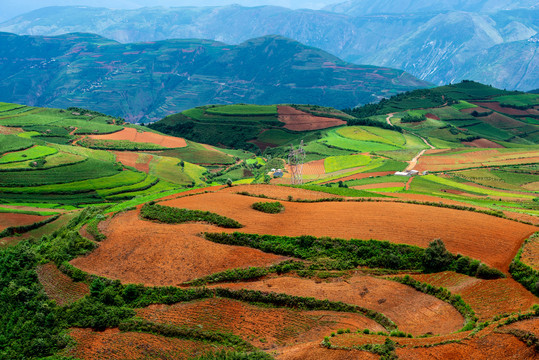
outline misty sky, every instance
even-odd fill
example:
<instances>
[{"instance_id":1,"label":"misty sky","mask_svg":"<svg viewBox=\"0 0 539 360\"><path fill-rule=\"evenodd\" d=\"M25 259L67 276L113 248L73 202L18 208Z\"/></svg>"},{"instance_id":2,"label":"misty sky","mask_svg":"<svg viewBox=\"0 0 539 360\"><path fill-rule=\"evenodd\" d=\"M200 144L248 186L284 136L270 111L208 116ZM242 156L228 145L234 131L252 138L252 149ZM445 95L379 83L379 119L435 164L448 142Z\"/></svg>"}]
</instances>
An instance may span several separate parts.
<instances>
[{"instance_id":1,"label":"misty sky","mask_svg":"<svg viewBox=\"0 0 539 360\"><path fill-rule=\"evenodd\" d=\"M233 3L247 6L270 5L277 5L296 9L303 8L319 9L326 5L341 2L344 0L239 0L0 0L0 21L8 20L13 17L42 7L51 6L84 5L98 7L104 7L118 9L132 9L145 6L211 6L228 5Z\"/></svg>"}]
</instances>

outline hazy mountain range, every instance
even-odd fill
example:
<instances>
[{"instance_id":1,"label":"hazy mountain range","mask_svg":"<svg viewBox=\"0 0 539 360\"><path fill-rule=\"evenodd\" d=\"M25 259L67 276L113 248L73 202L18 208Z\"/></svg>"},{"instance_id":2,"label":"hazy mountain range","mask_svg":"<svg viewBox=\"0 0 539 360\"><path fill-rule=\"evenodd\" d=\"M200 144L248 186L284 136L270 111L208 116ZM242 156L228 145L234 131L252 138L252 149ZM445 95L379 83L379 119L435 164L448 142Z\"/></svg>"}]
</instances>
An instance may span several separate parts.
<instances>
[{"instance_id":1,"label":"hazy mountain range","mask_svg":"<svg viewBox=\"0 0 539 360\"><path fill-rule=\"evenodd\" d=\"M238 44L248 39L273 34L281 35L321 49L350 62L400 68L422 79L438 84L444 84L469 78L501 88L527 90L539 87L539 73L530 71L539 60L537 56L538 43L532 40L539 29L539 11L537 1L475 0L431 1L427 2L387 0L372 2L357 0L326 7L323 11L313 10L295 10L272 6L244 7L236 5L213 7L146 8L131 10L114 10L86 7L52 7L33 11L0 24L0 30L20 34L55 35L73 32L95 33L124 43L170 39L195 38L211 39L231 44ZM496 54L504 54L506 61L499 61ZM487 72L484 67L485 62L489 64ZM524 47L526 56L521 55Z\"/></svg>"},{"instance_id":2,"label":"hazy mountain range","mask_svg":"<svg viewBox=\"0 0 539 360\"><path fill-rule=\"evenodd\" d=\"M280 36L269 36L252 39L235 46L209 40L169 40L156 42L123 44L92 34L69 34L56 37L22 36L0 32L0 100L29 105L64 108L74 106L89 108L109 114L123 117L132 122L157 120L167 115L200 105L210 104L245 103L269 104L282 103L308 103L343 108L371 102L408 90L430 85L400 70L381 67L353 65L323 51Z\"/></svg>"}]
</instances>

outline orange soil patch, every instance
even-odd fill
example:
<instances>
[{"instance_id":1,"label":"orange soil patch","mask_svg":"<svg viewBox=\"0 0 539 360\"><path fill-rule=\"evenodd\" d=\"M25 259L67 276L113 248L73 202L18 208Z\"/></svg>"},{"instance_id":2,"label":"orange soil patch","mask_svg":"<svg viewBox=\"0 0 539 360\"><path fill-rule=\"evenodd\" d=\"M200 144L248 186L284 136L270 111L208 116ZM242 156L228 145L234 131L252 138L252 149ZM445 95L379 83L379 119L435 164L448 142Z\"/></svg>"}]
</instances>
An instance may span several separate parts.
<instances>
[{"instance_id":1,"label":"orange soil patch","mask_svg":"<svg viewBox=\"0 0 539 360\"><path fill-rule=\"evenodd\" d=\"M340 181L344 181L362 179L371 177L382 176L391 175L395 173L394 171L388 171L384 172L377 172L363 173L359 173L352 175L329 181L322 183L323 184L330 183L334 183Z\"/></svg>"},{"instance_id":2,"label":"orange soil patch","mask_svg":"<svg viewBox=\"0 0 539 360\"><path fill-rule=\"evenodd\" d=\"M212 287L224 287L232 289L248 289L269 292L284 293L296 296L311 297L354 304L383 313L396 323L400 330L417 335L428 333L439 334L446 334L459 330L464 324L464 320L461 314L452 306L432 296L420 292L408 286L388 280L366 276L355 276L345 281L339 280L332 282L317 283L315 280L291 277L277 277L258 282L251 282L220 284Z\"/></svg>"},{"instance_id":3,"label":"orange soil patch","mask_svg":"<svg viewBox=\"0 0 539 360\"><path fill-rule=\"evenodd\" d=\"M322 359L327 360L379 360L380 356L366 351L348 350L332 350L321 347L319 342L312 342L285 349L276 355L276 359L281 360L318 360Z\"/></svg>"},{"instance_id":4,"label":"orange soil patch","mask_svg":"<svg viewBox=\"0 0 539 360\"><path fill-rule=\"evenodd\" d=\"M539 236L536 236L529 239L524 248L522 254L521 261L526 264L530 266L536 270L539 270Z\"/></svg>"},{"instance_id":5,"label":"orange soil patch","mask_svg":"<svg viewBox=\"0 0 539 360\"><path fill-rule=\"evenodd\" d=\"M156 223L139 219L138 210L124 213L99 224L107 239L101 242L99 247L89 255L75 259L71 263L75 266L90 273L121 280L128 283L141 283L158 286L177 285L185 281L233 268L255 266L268 266L282 261L288 258L264 253L255 249L217 244L208 241L198 236L202 232L216 232L222 229L217 227L203 224L185 224L173 225Z\"/></svg>"},{"instance_id":6,"label":"orange soil patch","mask_svg":"<svg viewBox=\"0 0 539 360\"><path fill-rule=\"evenodd\" d=\"M79 230L79 234L84 237L93 241L95 241L95 240L94 236L87 231L87 228L88 224L84 224Z\"/></svg>"},{"instance_id":7,"label":"orange soil patch","mask_svg":"<svg viewBox=\"0 0 539 360\"><path fill-rule=\"evenodd\" d=\"M268 197L283 200L287 200L290 195L293 199L314 200L329 198L341 198L342 196L330 194L298 188L293 188L289 187L258 184L252 185L240 185L222 189L221 192L226 193L230 193L247 192L254 195L264 195Z\"/></svg>"},{"instance_id":8,"label":"orange soil patch","mask_svg":"<svg viewBox=\"0 0 539 360\"><path fill-rule=\"evenodd\" d=\"M388 202L332 202L308 203L284 202L285 211L279 214L267 214L250 209L254 199L246 196L221 192L181 198L161 203L168 206L209 211L233 218L246 226L240 232L293 236L307 235L363 239L375 239L427 247L430 241L441 237L449 251L479 259L491 266L507 271L509 264L525 238L536 231L535 227L479 213L422 205ZM282 192L290 189L277 187Z\"/></svg>"},{"instance_id":9,"label":"orange soil patch","mask_svg":"<svg viewBox=\"0 0 539 360\"><path fill-rule=\"evenodd\" d=\"M526 163L534 163L539 162L539 153L536 151L513 152L509 153L501 152L496 149L490 149L488 150L474 151L462 153L452 153L448 151L439 152L427 150L426 155L437 154L433 156L421 156L415 169L419 171L429 170L434 171L455 170L465 168L486 166L507 165Z\"/></svg>"},{"instance_id":10,"label":"orange soil patch","mask_svg":"<svg viewBox=\"0 0 539 360\"><path fill-rule=\"evenodd\" d=\"M353 189L365 190L381 188L400 187L405 187L405 183L403 182L390 182L388 183L368 184L364 185L352 186Z\"/></svg>"},{"instance_id":11,"label":"orange soil patch","mask_svg":"<svg viewBox=\"0 0 539 360\"><path fill-rule=\"evenodd\" d=\"M138 132L137 129L131 128L125 128L122 130L111 134L99 135L88 135L90 138L100 140L128 140L132 142L143 143L151 143L162 146L168 148L179 148L187 146L186 141L182 138L175 137L158 134L150 132Z\"/></svg>"},{"instance_id":12,"label":"orange soil patch","mask_svg":"<svg viewBox=\"0 0 539 360\"><path fill-rule=\"evenodd\" d=\"M510 129L522 126L522 122L516 120L512 118L502 114L495 112L487 116L480 119L484 122L499 128L505 129L509 128Z\"/></svg>"},{"instance_id":13,"label":"orange soil patch","mask_svg":"<svg viewBox=\"0 0 539 360\"><path fill-rule=\"evenodd\" d=\"M9 227L27 225L37 222L42 221L50 217L50 216L29 215L16 213L0 213L0 231L1 231Z\"/></svg>"},{"instance_id":14,"label":"orange soil patch","mask_svg":"<svg viewBox=\"0 0 539 360\"><path fill-rule=\"evenodd\" d=\"M170 305L153 305L137 311L136 315L153 322L178 325L184 327L197 328L239 335L257 347L263 349L271 349L281 346L292 345L297 342L320 341L331 332L343 328L349 328L354 330L368 328L375 331L383 331L384 328L372 320L358 314L351 314L327 311L304 311L275 308L261 308L234 300L217 298L206 299L208 300Z\"/></svg>"},{"instance_id":15,"label":"orange soil patch","mask_svg":"<svg viewBox=\"0 0 539 360\"><path fill-rule=\"evenodd\" d=\"M167 337L144 333L130 332L121 332L117 329L108 329L101 332L97 332L90 329L83 329L75 328L71 330L70 335L77 343L76 347L68 351L67 355L84 360L107 359L119 360L128 359L160 360L164 359L187 360L210 352L219 350L223 346L217 346L207 343L199 342Z\"/></svg>"},{"instance_id":16,"label":"orange soil patch","mask_svg":"<svg viewBox=\"0 0 539 360\"><path fill-rule=\"evenodd\" d=\"M116 160L127 166L133 167L140 171L147 173L149 173L149 165L154 156L145 154L141 154L136 152L116 151L112 153L114 153L116 157ZM145 156L146 158L142 163L140 160L141 156Z\"/></svg>"},{"instance_id":17,"label":"orange soil patch","mask_svg":"<svg viewBox=\"0 0 539 360\"><path fill-rule=\"evenodd\" d=\"M524 110L516 109L508 107L503 107L497 102L472 102L473 104L486 108L510 115L520 115L522 116L529 115L529 112ZM480 113L482 111L476 110ZM474 110L473 108L472 111Z\"/></svg>"},{"instance_id":18,"label":"orange soil patch","mask_svg":"<svg viewBox=\"0 0 539 360\"><path fill-rule=\"evenodd\" d=\"M323 129L337 126L346 125L345 121L339 119L333 118L315 116L305 112L301 111L289 106L278 106L279 121L280 121L286 124L284 128L295 131L305 131Z\"/></svg>"},{"instance_id":19,"label":"orange soil patch","mask_svg":"<svg viewBox=\"0 0 539 360\"><path fill-rule=\"evenodd\" d=\"M437 116L431 113L428 113L424 115L426 116L424 117L436 120L440 120L441 119Z\"/></svg>"},{"instance_id":20,"label":"orange soil patch","mask_svg":"<svg viewBox=\"0 0 539 360\"><path fill-rule=\"evenodd\" d=\"M24 131L20 128L10 127L3 126L0 126L0 134L5 135L15 134L23 132Z\"/></svg>"},{"instance_id":21,"label":"orange soil patch","mask_svg":"<svg viewBox=\"0 0 539 360\"><path fill-rule=\"evenodd\" d=\"M537 182L533 182L522 185L523 188L527 190L534 191L539 191L539 181L535 181Z\"/></svg>"},{"instance_id":22,"label":"orange soil patch","mask_svg":"<svg viewBox=\"0 0 539 360\"><path fill-rule=\"evenodd\" d=\"M484 321L500 314L526 311L533 305L539 302L539 299L529 292L521 285L511 278L492 280L483 280L451 272L441 272L443 273L414 275L412 277L419 281L426 282L435 286L444 287L453 293L461 296L464 301L472 307L480 321Z\"/></svg>"},{"instance_id":23,"label":"orange soil patch","mask_svg":"<svg viewBox=\"0 0 539 360\"><path fill-rule=\"evenodd\" d=\"M311 175L317 176L318 175L322 175L326 173L324 163L324 159L320 160L318 160L309 162L304 164L303 167L303 174L308 176Z\"/></svg>"},{"instance_id":24,"label":"orange soil patch","mask_svg":"<svg viewBox=\"0 0 539 360\"><path fill-rule=\"evenodd\" d=\"M539 335L539 318L533 318L531 319L525 320L510 324L501 328L504 330L509 330L513 329L517 330L521 330L533 333L537 336Z\"/></svg>"},{"instance_id":25,"label":"orange soil patch","mask_svg":"<svg viewBox=\"0 0 539 360\"><path fill-rule=\"evenodd\" d=\"M88 284L80 282L75 282L69 277L63 273L52 262L47 264L38 266L36 270L40 282L43 286L44 290L48 297L55 301L58 305L63 306L68 305L82 298L86 295L90 293Z\"/></svg>"},{"instance_id":26,"label":"orange soil patch","mask_svg":"<svg viewBox=\"0 0 539 360\"><path fill-rule=\"evenodd\" d=\"M462 142L462 144L463 144L474 147L483 148L504 148L503 146L487 139L478 139L471 142Z\"/></svg>"},{"instance_id":27,"label":"orange soil patch","mask_svg":"<svg viewBox=\"0 0 539 360\"><path fill-rule=\"evenodd\" d=\"M522 342L512 335L500 334L493 334L483 337L477 337L458 343L448 344L425 348L397 348L396 353L399 359L404 360L418 360L416 359L429 360L459 360L463 359L486 360L497 360L516 359L520 360L537 358L533 347L528 347Z\"/></svg>"}]
</instances>

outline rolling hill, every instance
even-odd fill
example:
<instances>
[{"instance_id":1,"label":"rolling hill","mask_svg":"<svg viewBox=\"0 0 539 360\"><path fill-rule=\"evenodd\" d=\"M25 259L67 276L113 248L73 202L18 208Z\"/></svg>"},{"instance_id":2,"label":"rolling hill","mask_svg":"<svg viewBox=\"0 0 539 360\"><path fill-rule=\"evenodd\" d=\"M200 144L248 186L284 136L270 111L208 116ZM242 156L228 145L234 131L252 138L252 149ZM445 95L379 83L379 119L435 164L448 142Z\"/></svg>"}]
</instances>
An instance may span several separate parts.
<instances>
[{"instance_id":1,"label":"rolling hill","mask_svg":"<svg viewBox=\"0 0 539 360\"><path fill-rule=\"evenodd\" d=\"M25 35L59 35L72 32L90 32L125 43L164 40L174 38L205 38L232 44L239 44L249 39L270 34L277 34L324 50L349 62L401 68L419 78L439 85L469 79L507 89L530 90L537 87L538 79L536 73L523 70L528 59L520 60L520 49L513 46L506 47L504 53L515 61L497 62L496 53L487 51L497 45L528 40L538 32L538 9L533 1L508 2L504 1L464 1L418 3L410 1L389 0L374 3L350 2L330 8L325 11L295 10L272 6L243 7L235 5L218 7L150 8L131 10L114 10L86 7L60 7L39 9L0 24L0 30ZM492 63L488 72L482 72L472 62L478 56L483 56L486 62ZM519 82L495 75L501 73L515 74Z\"/></svg>"},{"instance_id":2,"label":"rolling hill","mask_svg":"<svg viewBox=\"0 0 539 360\"><path fill-rule=\"evenodd\" d=\"M131 122L155 121L167 115L196 106L214 103L253 103L264 104L287 103L312 103L340 108L364 104L404 91L430 85L400 70L347 63L325 52L279 36L269 36L253 39L236 46L205 40L172 40L146 43L122 44L95 35L85 34L69 34L56 37L22 36L0 33L0 97L5 101L35 106L64 107L75 106L90 108L125 118Z\"/></svg>"}]
</instances>

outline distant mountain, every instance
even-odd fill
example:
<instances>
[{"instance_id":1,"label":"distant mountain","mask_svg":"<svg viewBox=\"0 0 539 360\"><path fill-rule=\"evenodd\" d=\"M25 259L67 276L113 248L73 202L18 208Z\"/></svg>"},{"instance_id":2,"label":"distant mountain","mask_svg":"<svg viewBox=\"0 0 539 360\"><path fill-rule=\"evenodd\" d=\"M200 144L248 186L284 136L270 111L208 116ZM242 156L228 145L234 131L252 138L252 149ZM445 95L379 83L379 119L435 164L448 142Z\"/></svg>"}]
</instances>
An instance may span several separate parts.
<instances>
[{"instance_id":1,"label":"distant mountain","mask_svg":"<svg viewBox=\"0 0 539 360\"><path fill-rule=\"evenodd\" d=\"M200 105L220 103L251 103L264 104L287 103L308 103L343 108L367 103L408 90L430 85L400 70L370 66L353 65L323 51L280 36L267 36L249 40L237 46L206 40L176 40L131 44L122 44L94 35L77 33L55 37L21 36L0 32L0 100L30 105L65 108L71 106L90 108L116 116L121 116L132 122L157 120L167 115Z\"/></svg>"},{"instance_id":2,"label":"distant mountain","mask_svg":"<svg viewBox=\"0 0 539 360\"><path fill-rule=\"evenodd\" d=\"M358 2L364 9L361 16L324 11L306 10L294 10L272 6L244 7L236 5L217 7L149 8L130 10L114 10L86 7L60 7L44 8L17 17L0 25L0 31L34 35L58 35L73 32L83 32L94 33L124 43L182 38L195 38L210 39L231 44L238 44L252 38L273 34L281 35L324 50L340 58L353 63L401 68L424 80L439 84L443 84L469 78L470 70L467 62L494 46L511 42L527 40L539 31L537 1L523 0L510 3L504 0L429 2L385 0L374 2ZM522 65L516 61L504 67L491 68L493 72L476 73L474 80L510 89L515 82L510 81L499 83L496 74L501 72L514 73ZM529 80L520 83L524 84L535 83L534 88L539 87L539 74L528 74ZM375 12L391 12L380 16ZM506 54L518 58L518 53ZM530 90L525 87L518 87L519 90Z\"/></svg>"},{"instance_id":3,"label":"distant mountain","mask_svg":"<svg viewBox=\"0 0 539 360\"><path fill-rule=\"evenodd\" d=\"M406 0L379 0L375 1L365 0L351 0L326 6L322 10L358 16L374 14L435 13L454 11L460 11L484 13L493 13L502 10L525 9L538 9L539 7L537 0L432 0L428 1Z\"/></svg>"}]
</instances>

